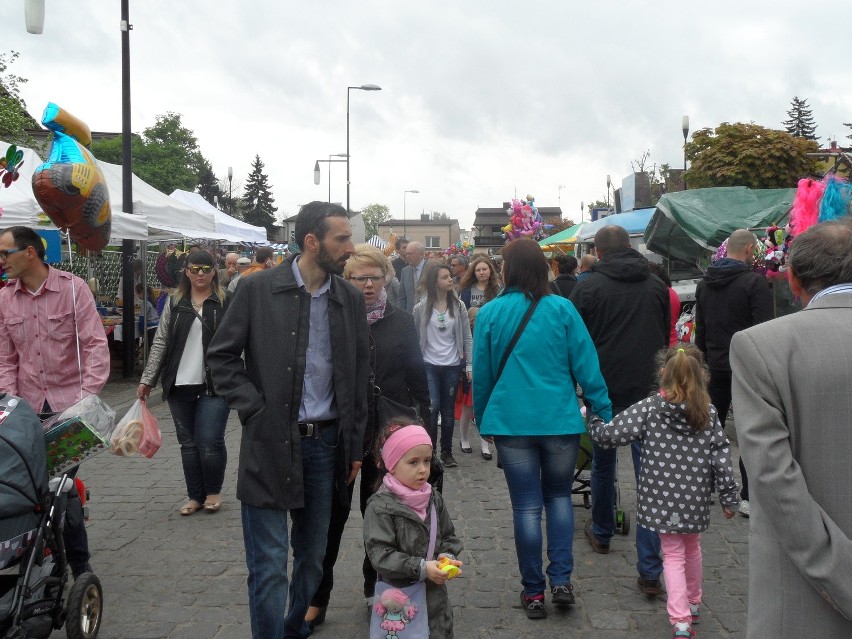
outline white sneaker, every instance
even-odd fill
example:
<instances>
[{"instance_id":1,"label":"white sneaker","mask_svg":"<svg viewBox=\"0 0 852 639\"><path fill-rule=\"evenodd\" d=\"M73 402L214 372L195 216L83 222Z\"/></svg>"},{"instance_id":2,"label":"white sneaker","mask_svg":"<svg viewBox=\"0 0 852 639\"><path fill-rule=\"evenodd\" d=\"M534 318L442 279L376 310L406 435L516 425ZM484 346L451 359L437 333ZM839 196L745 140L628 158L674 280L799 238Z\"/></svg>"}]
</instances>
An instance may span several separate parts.
<instances>
[{"instance_id":1,"label":"white sneaker","mask_svg":"<svg viewBox=\"0 0 852 639\"><path fill-rule=\"evenodd\" d=\"M750 505L748 500L742 500L739 506L739 513L746 518L750 517Z\"/></svg>"}]
</instances>

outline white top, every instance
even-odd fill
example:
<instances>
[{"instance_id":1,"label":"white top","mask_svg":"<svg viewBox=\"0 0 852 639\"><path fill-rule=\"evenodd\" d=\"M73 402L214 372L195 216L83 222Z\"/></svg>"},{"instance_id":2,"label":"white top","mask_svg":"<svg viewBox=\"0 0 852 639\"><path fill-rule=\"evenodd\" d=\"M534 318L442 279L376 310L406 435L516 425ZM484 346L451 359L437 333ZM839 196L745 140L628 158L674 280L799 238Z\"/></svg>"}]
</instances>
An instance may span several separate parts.
<instances>
[{"instance_id":1,"label":"white top","mask_svg":"<svg viewBox=\"0 0 852 639\"><path fill-rule=\"evenodd\" d=\"M441 313L434 309L427 324L426 331L426 347L423 353L425 362L433 365L446 366L456 365L460 363L455 335L455 322L460 318L451 316L448 310Z\"/></svg>"},{"instance_id":2,"label":"white top","mask_svg":"<svg viewBox=\"0 0 852 639\"><path fill-rule=\"evenodd\" d=\"M202 326L201 321L197 316L190 327L185 345L178 368L175 382L175 386L194 385L204 384L204 362L202 338Z\"/></svg>"}]
</instances>

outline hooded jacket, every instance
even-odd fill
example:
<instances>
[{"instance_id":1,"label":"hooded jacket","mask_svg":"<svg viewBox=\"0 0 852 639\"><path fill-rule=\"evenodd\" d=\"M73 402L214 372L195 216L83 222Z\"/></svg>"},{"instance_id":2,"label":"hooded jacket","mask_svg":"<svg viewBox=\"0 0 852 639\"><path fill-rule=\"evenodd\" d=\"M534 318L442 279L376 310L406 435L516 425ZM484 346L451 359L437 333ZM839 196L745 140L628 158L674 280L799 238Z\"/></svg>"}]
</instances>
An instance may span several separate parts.
<instances>
[{"instance_id":1,"label":"hooded jacket","mask_svg":"<svg viewBox=\"0 0 852 639\"><path fill-rule=\"evenodd\" d=\"M628 248L609 252L594 264L590 276L578 282L571 294L570 299L580 313L597 350L601 370L614 408L619 409L629 406L653 390L656 377L655 358L658 351L668 346L670 329L670 307L668 290L662 280L651 274L647 259L634 249Z\"/></svg>"},{"instance_id":2,"label":"hooded jacket","mask_svg":"<svg viewBox=\"0 0 852 639\"><path fill-rule=\"evenodd\" d=\"M705 354L710 370L730 371L729 354L730 342L735 333L773 318L773 303L768 283L765 278L753 272L745 262L729 258L723 258L711 264L696 290L695 333L697 346Z\"/></svg>"},{"instance_id":3,"label":"hooded jacket","mask_svg":"<svg viewBox=\"0 0 852 639\"><path fill-rule=\"evenodd\" d=\"M685 418L685 404L672 404L656 394L629 407L607 425L597 416L588 424L592 439L603 448L625 445L638 440L642 445L639 477L637 522L648 529L660 533L675 533L690 534L703 532L709 526L711 493L715 486L721 504L732 510L739 504L738 486L733 473L729 442L723 431L714 407L710 407L710 424L702 431L694 433Z\"/></svg>"}]
</instances>

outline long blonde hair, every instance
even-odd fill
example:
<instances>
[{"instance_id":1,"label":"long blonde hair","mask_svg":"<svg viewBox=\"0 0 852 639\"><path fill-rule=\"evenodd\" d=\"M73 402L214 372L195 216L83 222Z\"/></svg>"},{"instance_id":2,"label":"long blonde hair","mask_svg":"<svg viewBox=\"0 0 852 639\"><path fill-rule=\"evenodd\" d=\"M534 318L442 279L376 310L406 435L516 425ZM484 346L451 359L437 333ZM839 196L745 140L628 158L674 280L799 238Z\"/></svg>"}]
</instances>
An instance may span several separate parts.
<instances>
[{"instance_id":1,"label":"long blonde hair","mask_svg":"<svg viewBox=\"0 0 852 639\"><path fill-rule=\"evenodd\" d=\"M685 412L687 421L693 432L700 432L709 427L710 408L710 399L707 387L709 376L701 351L694 345L685 343L660 352L658 360L661 367L659 381L660 388L665 392L666 400L675 404L683 403L686 407Z\"/></svg>"}]
</instances>

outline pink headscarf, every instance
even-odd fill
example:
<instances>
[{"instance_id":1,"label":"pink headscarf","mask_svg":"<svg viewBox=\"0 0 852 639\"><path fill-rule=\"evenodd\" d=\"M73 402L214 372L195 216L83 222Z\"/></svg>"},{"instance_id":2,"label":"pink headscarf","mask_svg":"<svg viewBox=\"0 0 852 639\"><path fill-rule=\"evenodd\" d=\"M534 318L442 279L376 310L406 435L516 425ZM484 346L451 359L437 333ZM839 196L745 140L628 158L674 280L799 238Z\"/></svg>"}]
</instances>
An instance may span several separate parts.
<instances>
[{"instance_id":1,"label":"pink headscarf","mask_svg":"<svg viewBox=\"0 0 852 639\"><path fill-rule=\"evenodd\" d=\"M381 453L383 462L388 471L383 480L383 485L391 492L398 497L400 501L414 510L423 522L426 518L426 512L431 494L431 485L427 482L421 489L413 489L405 485L390 473L403 455L413 448L419 445L425 445L432 446L431 438L421 425L409 425L398 429L387 439L382 448Z\"/></svg>"}]
</instances>

